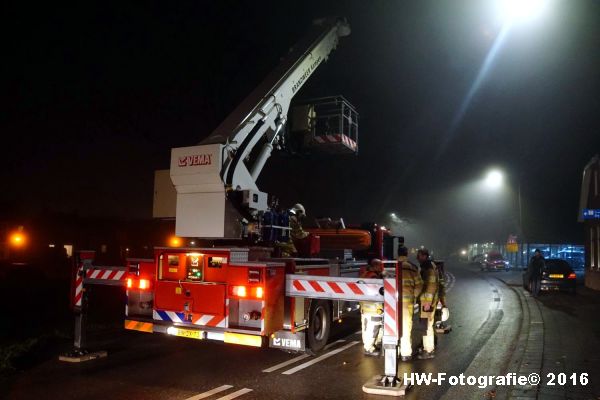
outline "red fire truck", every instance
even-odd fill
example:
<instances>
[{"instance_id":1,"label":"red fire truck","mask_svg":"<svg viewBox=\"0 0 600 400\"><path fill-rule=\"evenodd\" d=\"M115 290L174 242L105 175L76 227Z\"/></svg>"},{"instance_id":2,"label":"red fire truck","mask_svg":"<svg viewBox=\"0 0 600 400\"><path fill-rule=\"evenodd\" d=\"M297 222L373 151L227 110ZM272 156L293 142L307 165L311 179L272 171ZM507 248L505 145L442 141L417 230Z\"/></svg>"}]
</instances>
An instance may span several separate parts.
<instances>
[{"instance_id":1,"label":"red fire truck","mask_svg":"<svg viewBox=\"0 0 600 400\"><path fill-rule=\"evenodd\" d=\"M73 296L76 313L76 349L84 348L84 336L86 284L110 284L126 286L125 329L254 346L267 346L293 351L318 351L326 345L333 322L356 310L358 300L382 301L382 280L357 279L360 268L366 264L366 258L357 262L352 251L363 251L367 257L383 257L384 237L390 235L384 228L374 226L366 230L350 230L343 227L317 229L308 235L308 247L307 257L276 257L278 243L290 242L290 225L285 213L268 206L268 195L257 188L256 181L273 149L293 146L296 153L300 149L346 154L356 153L358 148L357 112L345 99L339 96L306 103L291 112L291 126L285 130L291 99L336 46L339 38L351 33L347 21L339 19L325 19L316 22L307 36L293 49L289 55L231 114L208 138L196 146L172 149L170 170L155 172L154 216L161 218L176 218L176 236L184 238L188 246L155 248L154 259L128 259L126 267L98 267L93 264L94 252L81 251L74 280ZM333 245L323 247L323 257L319 257L319 234ZM191 243L207 243L203 248ZM263 145L259 151L253 151L257 145Z\"/></svg>"}]
</instances>

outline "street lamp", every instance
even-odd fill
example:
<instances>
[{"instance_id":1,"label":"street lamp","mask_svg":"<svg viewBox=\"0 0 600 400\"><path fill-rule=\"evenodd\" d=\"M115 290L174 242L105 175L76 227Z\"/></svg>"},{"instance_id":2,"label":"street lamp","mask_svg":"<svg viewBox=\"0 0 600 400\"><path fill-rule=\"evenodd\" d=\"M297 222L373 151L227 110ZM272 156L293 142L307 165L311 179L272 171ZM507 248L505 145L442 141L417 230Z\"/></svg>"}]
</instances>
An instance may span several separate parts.
<instances>
[{"instance_id":1,"label":"street lamp","mask_svg":"<svg viewBox=\"0 0 600 400\"><path fill-rule=\"evenodd\" d=\"M495 190L499 189L503 184L504 178L504 174L500 170L494 169L488 172L484 180L485 186L490 189ZM522 220L522 209L521 192L521 188L520 179L519 179L517 188L518 204L518 224L519 234L523 237Z\"/></svg>"},{"instance_id":2,"label":"street lamp","mask_svg":"<svg viewBox=\"0 0 600 400\"><path fill-rule=\"evenodd\" d=\"M497 6L499 14L504 21L504 22L508 23L531 20L540 15L544 10L549 0L497 0Z\"/></svg>"},{"instance_id":3,"label":"street lamp","mask_svg":"<svg viewBox=\"0 0 600 400\"><path fill-rule=\"evenodd\" d=\"M502 185L503 181L503 175L500 171L496 170L491 170L487 175L485 180L486 186L490 188L491 189L497 189Z\"/></svg>"}]
</instances>

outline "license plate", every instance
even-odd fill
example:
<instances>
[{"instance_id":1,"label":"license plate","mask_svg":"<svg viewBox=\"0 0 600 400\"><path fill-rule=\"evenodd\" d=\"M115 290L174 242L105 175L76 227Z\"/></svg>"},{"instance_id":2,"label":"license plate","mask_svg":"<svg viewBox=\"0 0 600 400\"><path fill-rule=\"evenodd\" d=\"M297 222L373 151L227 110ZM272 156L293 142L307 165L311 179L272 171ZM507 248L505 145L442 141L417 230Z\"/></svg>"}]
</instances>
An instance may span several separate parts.
<instances>
[{"instance_id":1,"label":"license plate","mask_svg":"<svg viewBox=\"0 0 600 400\"><path fill-rule=\"evenodd\" d=\"M189 338L198 339L203 339L203 332L201 331L194 330L190 330L179 328L174 328L172 334L176 336Z\"/></svg>"},{"instance_id":2,"label":"license plate","mask_svg":"<svg viewBox=\"0 0 600 400\"><path fill-rule=\"evenodd\" d=\"M560 279L564 278L564 275L562 274L550 274L549 277L552 278L562 278Z\"/></svg>"}]
</instances>

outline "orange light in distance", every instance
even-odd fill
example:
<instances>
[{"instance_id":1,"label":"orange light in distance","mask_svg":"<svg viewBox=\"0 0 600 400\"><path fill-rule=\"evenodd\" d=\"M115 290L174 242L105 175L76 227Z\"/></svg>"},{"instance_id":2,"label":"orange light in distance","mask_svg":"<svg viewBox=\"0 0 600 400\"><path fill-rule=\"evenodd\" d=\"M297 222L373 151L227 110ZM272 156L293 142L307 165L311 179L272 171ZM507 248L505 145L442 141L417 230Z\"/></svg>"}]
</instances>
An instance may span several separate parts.
<instances>
[{"instance_id":1,"label":"orange light in distance","mask_svg":"<svg viewBox=\"0 0 600 400\"><path fill-rule=\"evenodd\" d=\"M575 273L571 273L568 275L568 279L575 279L577 278Z\"/></svg>"},{"instance_id":2,"label":"orange light in distance","mask_svg":"<svg viewBox=\"0 0 600 400\"><path fill-rule=\"evenodd\" d=\"M182 239L176 236L172 236L169 240L169 245L172 247L180 247L182 243Z\"/></svg>"},{"instance_id":3,"label":"orange light in distance","mask_svg":"<svg viewBox=\"0 0 600 400\"><path fill-rule=\"evenodd\" d=\"M25 245L26 239L25 235L20 232L16 232L11 234L9 240L11 245L15 246L16 247L21 247Z\"/></svg>"},{"instance_id":4,"label":"orange light in distance","mask_svg":"<svg viewBox=\"0 0 600 400\"><path fill-rule=\"evenodd\" d=\"M149 280L145 279L140 279L139 284L139 289L142 290L149 289L150 285L150 284Z\"/></svg>"}]
</instances>

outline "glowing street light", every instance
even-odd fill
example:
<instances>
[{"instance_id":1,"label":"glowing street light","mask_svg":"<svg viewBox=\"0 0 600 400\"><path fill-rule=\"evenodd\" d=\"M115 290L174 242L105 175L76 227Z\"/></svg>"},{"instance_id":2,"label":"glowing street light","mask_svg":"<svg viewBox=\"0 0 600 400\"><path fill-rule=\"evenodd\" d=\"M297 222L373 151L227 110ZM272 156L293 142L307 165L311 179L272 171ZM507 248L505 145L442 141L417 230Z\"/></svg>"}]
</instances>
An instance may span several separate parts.
<instances>
[{"instance_id":1,"label":"glowing street light","mask_svg":"<svg viewBox=\"0 0 600 400\"><path fill-rule=\"evenodd\" d=\"M491 189L497 189L502 185L503 181L503 175L500 171L496 170L491 170L493 171L488 172L485 181L486 186Z\"/></svg>"},{"instance_id":2,"label":"glowing street light","mask_svg":"<svg viewBox=\"0 0 600 400\"><path fill-rule=\"evenodd\" d=\"M500 15L503 20L508 23L520 21L525 21L533 19L542 14L549 0L497 0L497 6Z\"/></svg>"},{"instance_id":3,"label":"glowing street light","mask_svg":"<svg viewBox=\"0 0 600 400\"><path fill-rule=\"evenodd\" d=\"M16 232L10 235L10 243L15 247L21 247L25 245L25 237L23 233L19 232Z\"/></svg>"}]
</instances>

